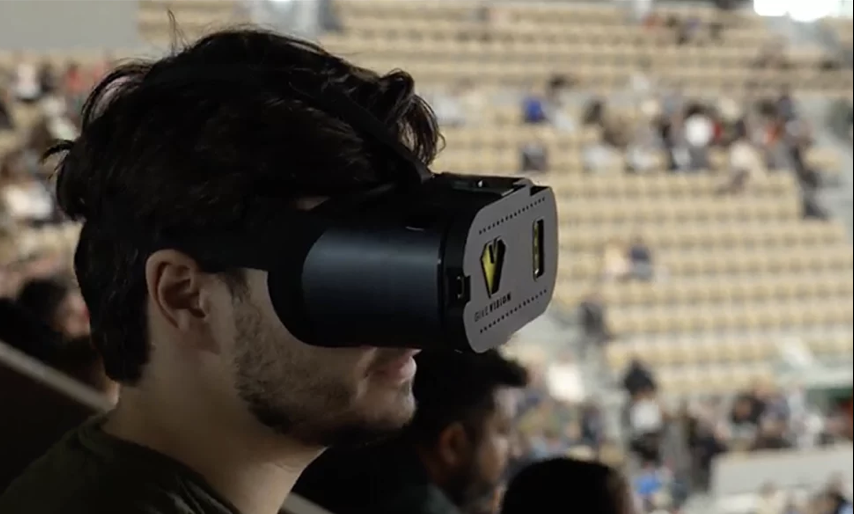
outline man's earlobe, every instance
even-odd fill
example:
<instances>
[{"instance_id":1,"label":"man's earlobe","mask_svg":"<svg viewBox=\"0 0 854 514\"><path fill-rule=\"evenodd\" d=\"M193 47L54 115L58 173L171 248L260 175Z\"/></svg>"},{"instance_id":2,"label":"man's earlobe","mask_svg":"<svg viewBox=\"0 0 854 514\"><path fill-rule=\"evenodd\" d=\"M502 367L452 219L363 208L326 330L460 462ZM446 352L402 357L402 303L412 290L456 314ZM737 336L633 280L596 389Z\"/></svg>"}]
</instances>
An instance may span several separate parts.
<instances>
[{"instance_id":1,"label":"man's earlobe","mask_svg":"<svg viewBox=\"0 0 854 514\"><path fill-rule=\"evenodd\" d=\"M439 457L446 466L455 467L460 465L469 459L472 448L472 444L468 433L462 423L454 422L446 427L441 433L437 441L437 448Z\"/></svg>"},{"instance_id":2,"label":"man's earlobe","mask_svg":"<svg viewBox=\"0 0 854 514\"><path fill-rule=\"evenodd\" d=\"M203 273L201 273L195 260L180 252L173 250L160 250L151 255L146 262L145 274L147 289L153 307L168 324L179 331L190 331L200 318L206 317L205 302L201 294Z\"/></svg>"}]
</instances>

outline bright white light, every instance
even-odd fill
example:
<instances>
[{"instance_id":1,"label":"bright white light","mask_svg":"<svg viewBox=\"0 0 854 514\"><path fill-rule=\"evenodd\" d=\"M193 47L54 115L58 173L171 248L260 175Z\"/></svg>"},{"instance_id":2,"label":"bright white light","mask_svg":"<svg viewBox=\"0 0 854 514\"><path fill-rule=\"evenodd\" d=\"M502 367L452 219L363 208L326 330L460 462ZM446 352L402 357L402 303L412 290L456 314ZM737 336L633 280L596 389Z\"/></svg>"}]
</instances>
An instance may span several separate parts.
<instances>
[{"instance_id":1,"label":"bright white light","mask_svg":"<svg viewBox=\"0 0 854 514\"><path fill-rule=\"evenodd\" d=\"M833 15L836 8L836 0L792 0L789 9L789 15L793 20L801 22L811 22L826 16Z\"/></svg>"},{"instance_id":2,"label":"bright white light","mask_svg":"<svg viewBox=\"0 0 854 514\"><path fill-rule=\"evenodd\" d=\"M789 10L789 4L794 0L754 0L754 10L757 15L762 16L785 16Z\"/></svg>"},{"instance_id":3,"label":"bright white light","mask_svg":"<svg viewBox=\"0 0 854 514\"><path fill-rule=\"evenodd\" d=\"M803 22L811 22L827 16L837 15L839 8L839 0L754 0L754 10L759 16L776 17L789 15L794 21Z\"/></svg>"}]
</instances>

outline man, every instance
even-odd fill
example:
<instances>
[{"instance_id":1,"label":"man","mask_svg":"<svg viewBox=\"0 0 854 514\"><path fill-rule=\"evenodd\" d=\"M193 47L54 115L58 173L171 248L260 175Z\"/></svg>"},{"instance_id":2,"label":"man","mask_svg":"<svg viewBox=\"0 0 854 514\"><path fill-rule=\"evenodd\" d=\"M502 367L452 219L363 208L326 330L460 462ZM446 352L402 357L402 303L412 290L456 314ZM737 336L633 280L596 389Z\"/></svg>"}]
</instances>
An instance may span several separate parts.
<instances>
[{"instance_id":1,"label":"man","mask_svg":"<svg viewBox=\"0 0 854 514\"><path fill-rule=\"evenodd\" d=\"M632 274L635 279L642 281L651 281L654 277L654 265L652 251L641 236L636 236L633 240L629 248L629 260L631 264Z\"/></svg>"},{"instance_id":2,"label":"man","mask_svg":"<svg viewBox=\"0 0 854 514\"><path fill-rule=\"evenodd\" d=\"M519 514L538 513L545 514L570 512L570 505L582 505L579 511L591 514L632 514L635 510L632 504L632 496L627 482L623 476L613 468L597 463L564 458L554 458L530 465L511 480L504 498L501 514Z\"/></svg>"},{"instance_id":3,"label":"man","mask_svg":"<svg viewBox=\"0 0 854 514\"><path fill-rule=\"evenodd\" d=\"M253 269L221 269L172 248L146 252L147 237L159 234L249 230L266 220L256 219L254 204L264 199L288 209L310 209L326 199L380 185L384 157L376 153L376 145L340 119L304 99L334 86L379 119L426 163L434 159L439 134L428 106L413 93L413 80L402 71L383 76L356 67L308 43L249 29L215 33L160 61L127 64L111 72L95 89L83 109L81 137L58 147L66 152L57 172L57 194L63 211L84 224L75 257L76 274L91 316L92 340L102 355L107 374L123 386L116 410L79 428L28 469L0 498L0 512L35 514L275 514L301 472L328 445L361 442L401 427L413 416L413 351L362 346L344 349L311 347L294 338L276 316L266 284L266 272Z\"/></svg>"},{"instance_id":4,"label":"man","mask_svg":"<svg viewBox=\"0 0 854 514\"><path fill-rule=\"evenodd\" d=\"M624 373L622 382L623 388L630 396L636 396L647 390L656 390L657 386L655 378L652 372L639 357L635 357L631 361L625 373Z\"/></svg>"},{"instance_id":5,"label":"man","mask_svg":"<svg viewBox=\"0 0 854 514\"><path fill-rule=\"evenodd\" d=\"M416 358L419 370L413 387L418 406L414 419L401 436L382 444L354 451L330 451L311 466L300 480L295 490L336 514L444 514L479 513L490 507L507 467L518 390L527 385L527 372L515 362L507 360L494 350L481 354L447 354L424 352Z\"/></svg>"},{"instance_id":6,"label":"man","mask_svg":"<svg viewBox=\"0 0 854 514\"><path fill-rule=\"evenodd\" d=\"M631 440L630 447L640 458L659 463L660 459L661 442L665 425L665 417L654 391L648 389L630 397L627 414Z\"/></svg>"},{"instance_id":7,"label":"man","mask_svg":"<svg viewBox=\"0 0 854 514\"><path fill-rule=\"evenodd\" d=\"M607 323L606 308L601 293L597 290L593 290L580 302L579 307L580 320L584 336L583 350L585 353L592 347L597 347L607 342L613 337Z\"/></svg>"},{"instance_id":8,"label":"man","mask_svg":"<svg viewBox=\"0 0 854 514\"><path fill-rule=\"evenodd\" d=\"M26 283L19 294L17 301L21 306L64 338L69 340L89 336L89 324L85 306L83 300L74 288L59 277L35 278Z\"/></svg>"}]
</instances>

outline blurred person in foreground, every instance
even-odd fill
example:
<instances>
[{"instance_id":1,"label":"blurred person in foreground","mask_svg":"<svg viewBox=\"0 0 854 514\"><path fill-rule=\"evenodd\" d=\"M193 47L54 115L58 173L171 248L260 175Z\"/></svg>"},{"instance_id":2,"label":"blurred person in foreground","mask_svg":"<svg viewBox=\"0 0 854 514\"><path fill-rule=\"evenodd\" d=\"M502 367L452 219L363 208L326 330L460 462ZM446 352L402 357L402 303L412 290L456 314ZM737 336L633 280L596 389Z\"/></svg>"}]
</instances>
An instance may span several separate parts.
<instances>
[{"instance_id":1,"label":"blurred person in foreground","mask_svg":"<svg viewBox=\"0 0 854 514\"><path fill-rule=\"evenodd\" d=\"M492 350L482 354L452 354L424 351L416 358L419 367L413 388L418 407L413 421L400 436L381 444L353 451L330 451L309 467L294 490L337 514L369 513L374 514L479 514L492 512L496 495L507 469L519 390L527 385L528 377L525 369Z\"/></svg>"},{"instance_id":2,"label":"blurred person in foreground","mask_svg":"<svg viewBox=\"0 0 854 514\"><path fill-rule=\"evenodd\" d=\"M89 336L88 318L84 301L78 292L63 281L55 278L36 278L25 283L18 296L18 304L62 337L68 340Z\"/></svg>"},{"instance_id":3,"label":"blurred person in foreground","mask_svg":"<svg viewBox=\"0 0 854 514\"><path fill-rule=\"evenodd\" d=\"M54 151L64 154L56 174L59 205L70 218L84 222L75 257L76 275L91 318L92 342L102 356L107 375L122 385L121 398L116 409L75 429L13 483L0 498L0 512L39 514L273 514L278 512L300 473L328 445L361 443L400 429L413 416L414 351L366 346L342 349L311 347L293 337L275 314L266 283L267 272L253 269L221 269L174 249L147 250L148 241L163 232L248 231L266 222L251 208L266 200L291 210L309 210L324 200L384 184L383 160L374 143L330 113L308 105L292 84L297 79L308 94L320 95L325 88L336 87L380 120L425 163L435 158L439 131L427 105L415 94L412 77L399 71L383 76L352 65L312 44L258 30L218 31L158 61L129 63L111 72L95 88L85 105L79 139L60 144ZM211 76L224 78L213 86Z\"/></svg>"},{"instance_id":4,"label":"blurred person in foreground","mask_svg":"<svg viewBox=\"0 0 854 514\"><path fill-rule=\"evenodd\" d=\"M529 466L521 471L511 480L502 501L501 514L561 514L575 510L588 514L631 514L636 512L627 482L616 470L601 464L564 458L560 458L540 462Z\"/></svg>"},{"instance_id":5,"label":"blurred person in foreground","mask_svg":"<svg viewBox=\"0 0 854 514\"><path fill-rule=\"evenodd\" d=\"M28 335L26 339L20 335L9 343L30 355L105 394L114 404L118 397L118 385L107 377L101 357L93 346L89 334L89 321L84 302L78 291L63 280L56 278L32 278L22 288L17 299L18 310L7 311L11 315L16 312L19 319L15 324ZM29 323L30 329L24 329Z\"/></svg>"}]
</instances>

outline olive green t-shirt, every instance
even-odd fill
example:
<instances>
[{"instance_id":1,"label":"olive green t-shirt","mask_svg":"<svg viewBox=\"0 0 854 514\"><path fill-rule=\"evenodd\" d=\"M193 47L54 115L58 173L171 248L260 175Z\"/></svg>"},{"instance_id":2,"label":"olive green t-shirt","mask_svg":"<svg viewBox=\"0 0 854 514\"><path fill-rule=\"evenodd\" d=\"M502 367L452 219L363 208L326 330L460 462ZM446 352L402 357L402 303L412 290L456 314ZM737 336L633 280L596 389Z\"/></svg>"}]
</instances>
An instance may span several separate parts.
<instances>
[{"instance_id":1,"label":"olive green t-shirt","mask_svg":"<svg viewBox=\"0 0 854 514\"><path fill-rule=\"evenodd\" d=\"M35 462L0 495L0 514L239 514L238 510L212 490L201 476L179 463L153 450L112 437L101 430L102 418L98 417L88 421L67 435L43 456Z\"/></svg>"}]
</instances>

